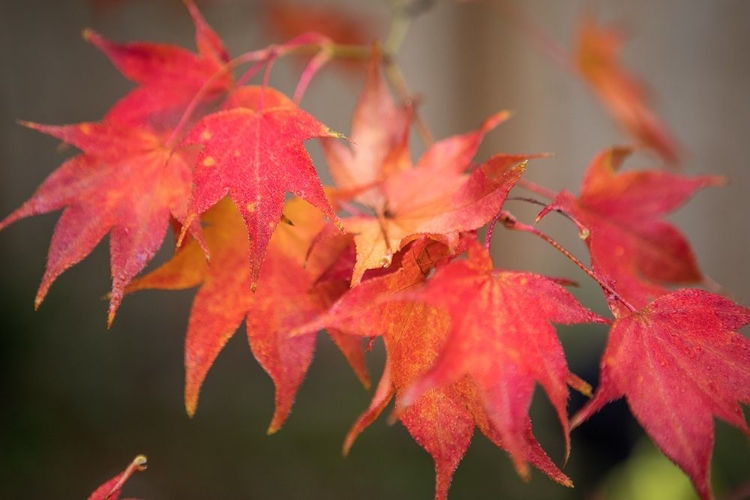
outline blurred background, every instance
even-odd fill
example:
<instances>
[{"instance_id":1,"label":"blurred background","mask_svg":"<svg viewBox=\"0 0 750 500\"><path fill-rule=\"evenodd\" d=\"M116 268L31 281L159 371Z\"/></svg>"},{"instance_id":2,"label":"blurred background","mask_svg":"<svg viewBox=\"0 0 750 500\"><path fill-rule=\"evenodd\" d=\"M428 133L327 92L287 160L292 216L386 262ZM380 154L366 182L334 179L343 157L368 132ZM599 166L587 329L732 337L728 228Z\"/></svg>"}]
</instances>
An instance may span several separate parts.
<instances>
[{"instance_id":1,"label":"blurred background","mask_svg":"<svg viewBox=\"0 0 750 500\"><path fill-rule=\"evenodd\" d=\"M138 452L148 455L151 468L130 482L125 495L145 499L432 498L434 481L432 461L399 424L389 427L382 418L362 434L346 460L339 450L347 429L371 399L324 336L288 423L275 436L265 436L273 405L272 385L249 353L243 330L230 341L206 379L197 416L190 421L183 410L183 339L193 292L142 292L126 299L111 330L106 330L106 302L100 299L110 286L107 244L58 279L38 313L33 311L33 298L44 268L47 247L58 213L18 222L0 234L0 498L85 498L95 487L121 470ZM750 30L750 3L742 0L632 2L536 0L522 3L530 19L553 39L569 49L582 8L596 6L600 21L623 20L633 33L624 53L624 62L654 90L653 107L685 147L684 171L689 174L727 174L730 186L704 191L672 218L688 236L706 274L725 287L740 304L750 305L747 258L750 247L750 169L746 161L750 124ZM497 152L555 152L555 157L531 163L527 177L549 187L577 191L587 163L600 149L629 141L581 81L540 52L518 20L493 4L438 2L413 24L398 59L412 90L421 97L423 118L437 138L472 130L491 112L511 108L516 115L486 138L480 157ZM131 86L79 33L88 26L116 41L151 40L193 47L193 28L187 11L178 0L4 0L0 5L0 218L19 206L66 157L55 140L16 125L16 118L56 124L98 120ZM694 499L689 483L643 436L621 400L573 433L573 455L564 470L577 486L566 490L536 471L529 486L519 481L506 454L477 435L454 479L450 499L498 498L531 499ZM270 22L265 4L248 0L204 0L198 5L234 55L283 39ZM598 292L578 269L543 243L528 236L497 231L494 241L497 265L568 277L583 283L576 296L602 314L606 309ZM335 130L347 133L362 77L354 71L333 67L315 78L302 106ZM712 481L720 498L740 499L750 477L750 451L740 431L718 422ZM596 327L560 329L573 372L595 383L599 356L606 341L606 330ZM531 412L536 434L557 464L563 456L559 427L545 398L538 393ZM389 20L387 2L327 1L365 18L376 36L384 37ZM584 255L572 225L552 217L542 226L577 254ZM274 71L274 83L286 91L294 89L300 66L282 61ZM373 381L380 377L384 355L378 342L369 360ZM638 169L657 165L654 158L639 152L627 164ZM524 221L531 221L536 211L513 201L507 206ZM152 266L169 257L167 247ZM573 397L571 411L583 403Z\"/></svg>"}]
</instances>

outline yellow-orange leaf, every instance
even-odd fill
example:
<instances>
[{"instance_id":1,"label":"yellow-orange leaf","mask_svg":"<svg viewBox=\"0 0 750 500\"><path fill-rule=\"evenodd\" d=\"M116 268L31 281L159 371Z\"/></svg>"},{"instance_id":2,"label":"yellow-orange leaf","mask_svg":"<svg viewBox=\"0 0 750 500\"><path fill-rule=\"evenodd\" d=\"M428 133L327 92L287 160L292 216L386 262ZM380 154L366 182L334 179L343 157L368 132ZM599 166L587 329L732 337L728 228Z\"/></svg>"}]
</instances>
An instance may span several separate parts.
<instances>
[{"instance_id":1,"label":"yellow-orange leaf","mask_svg":"<svg viewBox=\"0 0 750 500\"><path fill-rule=\"evenodd\" d=\"M347 288L346 283L316 285L316 279L329 265L329 256L313 252L307 259L306 253L314 237L325 223L319 213L308 204L296 198L287 204L286 215L295 225L281 224L271 238L264 265L257 280L259 287L257 294L251 291L252 277L246 263L248 240L240 213L228 198L207 212L205 219L209 225L204 231L206 242L211 253L210 265L206 264L204 254L194 240L160 268L133 283L129 291L152 288L179 289L201 284L192 307L186 339L185 358L186 379L185 400L187 411L191 416L196 412L201 385L222 348L244 320L251 349L256 359L273 380L276 388L276 409L268 431L273 432L280 428L290 412L296 391L303 379L312 359L315 341L315 333L291 338L286 335L293 328L308 322L326 309L332 300ZM365 373L362 356L354 354L351 343L344 342L344 349L358 374Z\"/></svg>"}]
</instances>

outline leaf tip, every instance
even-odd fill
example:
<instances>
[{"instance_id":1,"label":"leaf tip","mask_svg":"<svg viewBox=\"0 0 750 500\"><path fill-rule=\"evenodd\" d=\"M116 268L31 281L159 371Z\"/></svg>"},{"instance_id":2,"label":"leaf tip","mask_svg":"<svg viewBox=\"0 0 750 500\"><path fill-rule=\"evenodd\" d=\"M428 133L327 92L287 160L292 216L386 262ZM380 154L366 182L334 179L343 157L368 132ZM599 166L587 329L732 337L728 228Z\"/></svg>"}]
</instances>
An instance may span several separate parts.
<instances>
[{"instance_id":1,"label":"leaf tip","mask_svg":"<svg viewBox=\"0 0 750 500\"><path fill-rule=\"evenodd\" d=\"M354 442L354 437L347 435L342 447L342 455L343 457L347 457L349 453Z\"/></svg>"},{"instance_id":2,"label":"leaf tip","mask_svg":"<svg viewBox=\"0 0 750 500\"><path fill-rule=\"evenodd\" d=\"M388 416L386 420L387 424L390 426L394 425L400 418L407 409L410 406L414 403L414 399L410 393L412 391L406 391L402 397L397 402L395 406L391 412Z\"/></svg>"},{"instance_id":3,"label":"leaf tip","mask_svg":"<svg viewBox=\"0 0 750 500\"><path fill-rule=\"evenodd\" d=\"M569 373L566 379L566 383L572 388L589 398L593 398L593 389L591 385L573 373Z\"/></svg>"},{"instance_id":4,"label":"leaf tip","mask_svg":"<svg viewBox=\"0 0 750 500\"><path fill-rule=\"evenodd\" d=\"M84 28L81 32L81 36L85 41L89 42L93 41L91 40L96 37L96 32L90 28Z\"/></svg>"},{"instance_id":5,"label":"leaf tip","mask_svg":"<svg viewBox=\"0 0 750 500\"><path fill-rule=\"evenodd\" d=\"M537 224L551 212L554 210L554 205L547 205L542 209L536 217L534 223Z\"/></svg>"},{"instance_id":6,"label":"leaf tip","mask_svg":"<svg viewBox=\"0 0 750 500\"><path fill-rule=\"evenodd\" d=\"M379 262L380 267L383 268L389 268L393 261L393 254L389 249L381 258Z\"/></svg>"},{"instance_id":7,"label":"leaf tip","mask_svg":"<svg viewBox=\"0 0 750 500\"><path fill-rule=\"evenodd\" d=\"M501 111L497 113L493 116L495 123L495 125L499 124L511 118L515 115L515 111L506 109Z\"/></svg>"},{"instance_id":8,"label":"leaf tip","mask_svg":"<svg viewBox=\"0 0 750 500\"><path fill-rule=\"evenodd\" d=\"M185 393L185 406L186 412L189 418L194 418L197 408L198 399L198 395L197 391L191 390L188 386Z\"/></svg>"},{"instance_id":9,"label":"leaf tip","mask_svg":"<svg viewBox=\"0 0 750 500\"><path fill-rule=\"evenodd\" d=\"M182 226L181 230L176 242L176 249L181 247L186 236L189 228L197 216L194 214L190 214L187 218L185 222Z\"/></svg>"},{"instance_id":10,"label":"leaf tip","mask_svg":"<svg viewBox=\"0 0 750 500\"><path fill-rule=\"evenodd\" d=\"M280 220L280 222L290 226L295 226L294 222L285 215L282 213Z\"/></svg>"},{"instance_id":11,"label":"leaf tip","mask_svg":"<svg viewBox=\"0 0 750 500\"><path fill-rule=\"evenodd\" d=\"M45 281L40 287L35 297L34 303L34 307L35 311L39 309L46 296L47 292L49 288L49 284L46 279Z\"/></svg>"},{"instance_id":12,"label":"leaf tip","mask_svg":"<svg viewBox=\"0 0 750 500\"><path fill-rule=\"evenodd\" d=\"M523 461L524 462L519 462L515 464L515 466L517 473L520 477L523 482L528 484L531 480L531 474L529 466L527 462Z\"/></svg>"},{"instance_id":13,"label":"leaf tip","mask_svg":"<svg viewBox=\"0 0 750 500\"><path fill-rule=\"evenodd\" d=\"M586 417L582 415L580 411L578 412L570 418L570 427L571 431L575 429L581 425L586 419Z\"/></svg>"},{"instance_id":14,"label":"leaf tip","mask_svg":"<svg viewBox=\"0 0 750 500\"><path fill-rule=\"evenodd\" d=\"M25 120L17 119L16 122L17 124L27 128L30 128L35 130L39 130L40 126L41 125L35 122Z\"/></svg>"},{"instance_id":15,"label":"leaf tip","mask_svg":"<svg viewBox=\"0 0 750 500\"><path fill-rule=\"evenodd\" d=\"M390 426L394 425L398 420L399 420L400 416L404 410L404 408L397 406L388 416L386 420L386 423Z\"/></svg>"},{"instance_id":16,"label":"leaf tip","mask_svg":"<svg viewBox=\"0 0 750 500\"><path fill-rule=\"evenodd\" d=\"M726 175L712 175L708 177L707 186L716 187L722 187L728 185L731 181L730 177Z\"/></svg>"},{"instance_id":17,"label":"leaf tip","mask_svg":"<svg viewBox=\"0 0 750 500\"><path fill-rule=\"evenodd\" d=\"M327 137L332 137L332 138L348 140L347 136L343 133L337 132L331 129L326 128L325 135Z\"/></svg>"},{"instance_id":18,"label":"leaf tip","mask_svg":"<svg viewBox=\"0 0 750 500\"><path fill-rule=\"evenodd\" d=\"M142 454L138 454L133 461L133 465L135 466L138 471L143 471L147 469L148 465L148 460L146 456Z\"/></svg>"}]
</instances>

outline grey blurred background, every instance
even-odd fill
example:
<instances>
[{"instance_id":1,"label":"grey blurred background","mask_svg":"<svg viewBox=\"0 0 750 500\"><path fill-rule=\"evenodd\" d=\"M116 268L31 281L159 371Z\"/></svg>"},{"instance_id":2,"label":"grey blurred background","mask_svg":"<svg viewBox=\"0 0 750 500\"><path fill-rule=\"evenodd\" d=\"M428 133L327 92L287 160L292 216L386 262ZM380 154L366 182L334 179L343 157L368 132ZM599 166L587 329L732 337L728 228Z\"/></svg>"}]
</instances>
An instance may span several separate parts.
<instances>
[{"instance_id":1,"label":"grey blurred background","mask_svg":"<svg viewBox=\"0 0 750 500\"><path fill-rule=\"evenodd\" d=\"M106 243L56 282L39 312L33 312L33 299L43 268L56 213L20 222L0 233L0 498L83 498L140 453L148 454L152 468L134 478L125 495L153 500L177 498L360 498L432 498L433 463L400 426L378 421L361 436L347 459L339 456L343 436L370 399L324 336L287 425L275 436L264 435L273 406L272 383L252 359L242 330L229 343L206 380L197 416L191 421L182 410L183 342L192 293L145 292L126 299L111 330L105 330L106 303L100 299L110 286ZM655 92L654 107L684 146L686 174L719 173L732 177L729 187L705 191L672 218L690 238L703 270L745 305L750 305L747 258L750 247L750 170L746 161L750 124L750 29L750 3L742 0L705 1L601 1L595 3L602 20L620 19L632 26L634 35L624 54L626 64L649 83ZM495 7L442 1L413 25L399 60L412 90L423 97L423 116L437 138L474 129L489 113L508 108L516 115L488 137L481 152L555 152L555 157L531 163L528 177L549 187L576 190L589 159L602 148L628 141L583 84L539 53L524 32ZM16 125L16 118L55 124L98 120L131 86L79 33L90 26L115 41L152 40L193 47L193 27L181 2L168 0L122 0L104 8L83 0L4 0L0 5L0 218L19 206L63 159L55 140ZM621 401L599 419L573 433L573 453L565 471L578 486L570 491L535 473L531 485L522 485L505 454L478 436L455 475L451 499L486 498L654 498L642 488L649 480L667 488L658 498L691 498L690 491L664 458L656 457L652 445L641 443L636 426ZM581 280L578 297L601 313L604 303L582 273L550 248L526 235L495 233L496 264ZM235 55L270 41L257 4L247 0L202 1L201 9ZM346 133L361 80L330 69L315 80L302 105L332 128ZM748 482L750 455L740 432L718 423L713 484L725 496ZM536 0L522 3L531 18L553 38L569 48L583 1ZM592 381L596 378L596 358L606 341L605 330L593 327L561 331L573 370ZM538 397L532 409L536 435L559 464L563 450L558 428L543 397ZM570 225L561 219L545 221L544 227L580 256L582 247ZM385 2L337 2L368 13L387 28ZM292 90L299 66L280 63L273 78L284 90ZM382 369L382 350L377 344L369 362L376 381ZM655 159L639 153L628 164L633 167L654 167ZM529 222L536 211L512 201L509 208Z\"/></svg>"}]
</instances>

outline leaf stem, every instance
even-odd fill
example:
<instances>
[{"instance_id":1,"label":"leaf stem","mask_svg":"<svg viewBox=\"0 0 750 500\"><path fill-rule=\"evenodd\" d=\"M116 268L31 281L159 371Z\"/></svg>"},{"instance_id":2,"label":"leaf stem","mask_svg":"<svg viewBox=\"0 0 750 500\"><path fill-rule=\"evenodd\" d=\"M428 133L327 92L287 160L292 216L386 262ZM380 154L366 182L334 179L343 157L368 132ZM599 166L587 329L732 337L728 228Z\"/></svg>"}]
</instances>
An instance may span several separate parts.
<instances>
[{"instance_id":1,"label":"leaf stem","mask_svg":"<svg viewBox=\"0 0 750 500\"><path fill-rule=\"evenodd\" d=\"M391 0L389 4L392 12L392 21L389 31L383 46L384 60L384 72L393 89L401 100L411 106L415 100L407 84L403 74L395 59L414 20L433 6L435 0ZM425 146L429 147L434 144L435 140L425 122L416 110L416 106L412 106L414 110L413 118L415 128Z\"/></svg>"},{"instance_id":2,"label":"leaf stem","mask_svg":"<svg viewBox=\"0 0 750 500\"><path fill-rule=\"evenodd\" d=\"M387 54L394 55L398 53L408 32L412 22L421 15L428 11L434 4L436 0L391 0L390 5L393 18L384 46L384 50Z\"/></svg>"},{"instance_id":3,"label":"leaf stem","mask_svg":"<svg viewBox=\"0 0 750 500\"><path fill-rule=\"evenodd\" d=\"M380 260L380 264L382 268L387 268L391 265L393 258L394 253L390 243L390 239L388 235L387 225L386 218L382 210L377 210L376 216L381 232L383 238L386 246L386 253L382 256Z\"/></svg>"},{"instance_id":4,"label":"leaf stem","mask_svg":"<svg viewBox=\"0 0 750 500\"><path fill-rule=\"evenodd\" d=\"M596 272L585 265L576 257L551 237L532 226L520 222L509 212L505 211L501 211L492 223L490 227L499 221L508 229L516 230L532 234L544 240L565 256L570 260L603 288L609 296L615 299L621 303L632 312L636 312L638 310L617 292L600 276ZM487 234L491 234L489 230Z\"/></svg>"},{"instance_id":5,"label":"leaf stem","mask_svg":"<svg viewBox=\"0 0 750 500\"><path fill-rule=\"evenodd\" d=\"M252 62L256 63L237 80L234 85L238 86L242 85L256 74L262 66L280 57L291 55L304 55L317 54L323 51L327 51L331 57L365 59L371 55L371 49L365 46L347 45L336 44L328 38L315 33L304 33L281 45L271 45L263 49L247 52L227 62L212 75L196 93L186 108L165 145L169 149L174 148L182 133L201 101L219 79L237 67ZM317 64L307 69L303 75L302 92L313 75L309 71L317 71L323 64Z\"/></svg>"},{"instance_id":6,"label":"leaf stem","mask_svg":"<svg viewBox=\"0 0 750 500\"><path fill-rule=\"evenodd\" d=\"M107 494L105 497L107 499L111 498L114 493L121 489L127 480L137 471L144 471L147 467L147 459L145 455L137 455L120 476L120 478L117 482Z\"/></svg>"},{"instance_id":7,"label":"leaf stem","mask_svg":"<svg viewBox=\"0 0 750 500\"><path fill-rule=\"evenodd\" d=\"M516 196L512 196L505 199L508 201L523 201L535 205L544 207L546 211L554 211L565 217L577 226L579 230L579 236L584 240L589 231L577 220L570 214L559 208L549 205L548 204L532 198ZM542 217L538 217L536 222L540 221Z\"/></svg>"},{"instance_id":8,"label":"leaf stem","mask_svg":"<svg viewBox=\"0 0 750 500\"><path fill-rule=\"evenodd\" d=\"M516 183L521 187L526 190L552 200L553 200L557 197L557 193L541 185L535 183L531 181L522 178Z\"/></svg>"},{"instance_id":9,"label":"leaf stem","mask_svg":"<svg viewBox=\"0 0 750 500\"><path fill-rule=\"evenodd\" d=\"M398 53L405 39L411 25L411 16L401 15L398 10L393 18L388 35L386 37L383 48L385 53L392 55Z\"/></svg>"},{"instance_id":10,"label":"leaf stem","mask_svg":"<svg viewBox=\"0 0 750 500\"><path fill-rule=\"evenodd\" d=\"M167 149L171 149L175 147L178 140L187 124L201 101L209 91L214 83L237 66L250 62L258 62L265 60L269 57L269 48L246 53L239 56L226 63L211 76L196 93L186 108L165 145ZM259 63L251 68L251 71L257 71L260 67Z\"/></svg>"}]
</instances>

